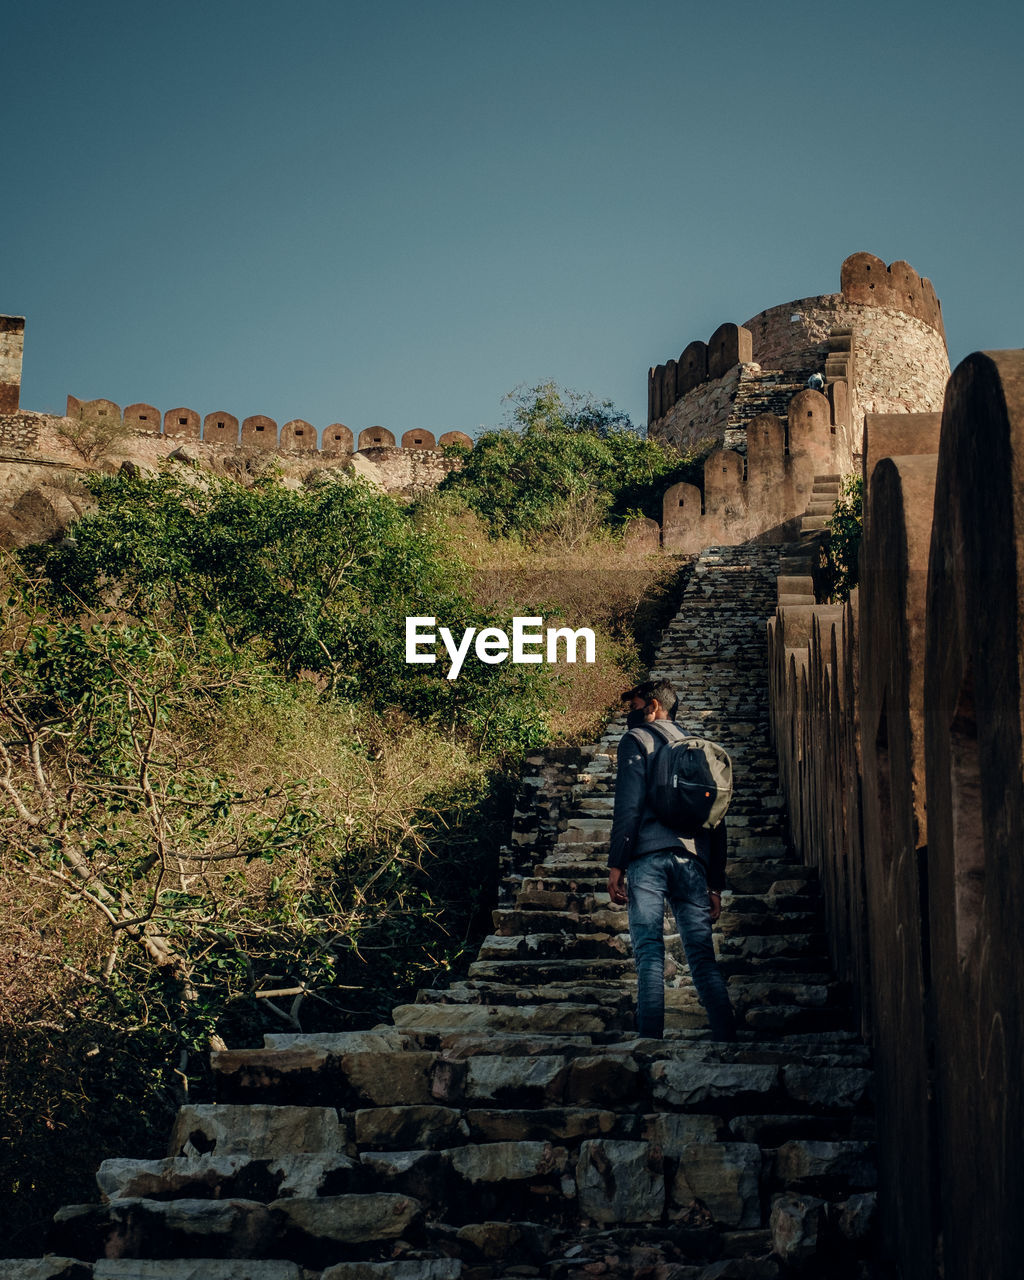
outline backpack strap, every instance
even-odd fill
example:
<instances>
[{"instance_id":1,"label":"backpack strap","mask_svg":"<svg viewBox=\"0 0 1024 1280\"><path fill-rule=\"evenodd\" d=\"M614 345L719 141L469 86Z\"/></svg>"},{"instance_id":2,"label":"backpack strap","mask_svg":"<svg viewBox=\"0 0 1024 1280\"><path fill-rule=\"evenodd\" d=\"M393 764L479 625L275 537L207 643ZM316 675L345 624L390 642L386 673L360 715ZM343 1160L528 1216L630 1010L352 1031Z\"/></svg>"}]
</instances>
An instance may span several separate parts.
<instances>
[{"instance_id":1,"label":"backpack strap","mask_svg":"<svg viewBox=\"0 0 1024 1280\"><path fill-rule=\"evenodd\" d=\"M645 759L649 759L662 745L682 740L686 736L673 721L656 721L648 722L629 731L629 736L640 746L644 753ZM663 726L672 724L675 734Z\"/></svg>"}]
</instances>

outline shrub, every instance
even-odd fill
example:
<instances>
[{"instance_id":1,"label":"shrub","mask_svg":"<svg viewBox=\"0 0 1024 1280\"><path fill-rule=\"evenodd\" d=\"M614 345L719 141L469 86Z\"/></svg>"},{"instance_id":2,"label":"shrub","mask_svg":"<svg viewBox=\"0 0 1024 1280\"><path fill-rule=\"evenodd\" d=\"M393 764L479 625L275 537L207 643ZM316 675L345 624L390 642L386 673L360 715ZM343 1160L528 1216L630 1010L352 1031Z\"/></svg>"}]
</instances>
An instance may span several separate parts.
<instances>
[{"instance_id":1,"label":"shrub","mask_svg":"<svg viewBox=\"0 0 1024 1280\"><path fill-rule=\"evenodd\" d=\"M578 546L601 527L614 526L636 511L660 517L663 490L680 479L695 480L696 455L683 457L668 446L640 435L626 415L606 402L547 383L510 393L511 407L506 427L481 434L460 469L449 474L440 487L442 493L456 494L486 522L493 536L550 534L567 546Z\"/></svg>"},{"instance_id":2,"label":"shrub","mask_svg":"<svg viewBox=\"0 0 1024 1280\"><path fill-rule=\"evenodd\" d=\"M824 589L832 603L845 602L859 581L859 555L862 533L864 485L861 473L854 473L845 477L828 523L829 536L823 548L821 566L824 578Z\"/></svg>"}]
</instances>

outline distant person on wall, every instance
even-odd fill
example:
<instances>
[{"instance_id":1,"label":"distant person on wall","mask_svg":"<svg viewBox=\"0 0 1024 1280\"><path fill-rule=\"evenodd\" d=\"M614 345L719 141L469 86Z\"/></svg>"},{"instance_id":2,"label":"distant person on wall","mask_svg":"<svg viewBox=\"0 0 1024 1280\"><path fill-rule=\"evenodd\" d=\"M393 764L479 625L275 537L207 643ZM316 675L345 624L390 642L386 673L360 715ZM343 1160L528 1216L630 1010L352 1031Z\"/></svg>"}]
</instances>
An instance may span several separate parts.
<instances>
[{"instance_id":1,"label":"distant person on wall","mask_svg":"<svg viewBox=\"0 0 1024 1280\"><path fill-rule=\"evenodd\" d=\"M646 681L624 695L630 705L626 733L620 741L609 862L608 893L613 903L628 904L629 927L638 979L636 1030L641 1037L662 1038L664 1030L664 917L666 901L672 908L698 996L708 1015L712 1036L717 1040L735 1040L735 1019L724 978L715 959L711 925L720 917L727 844L724 819L712 830L688 838L662 822L648 803L648 781L655 753L669 742L687 737L670 719L678 700L670 682Z\"/></svg>"}]
</instances>

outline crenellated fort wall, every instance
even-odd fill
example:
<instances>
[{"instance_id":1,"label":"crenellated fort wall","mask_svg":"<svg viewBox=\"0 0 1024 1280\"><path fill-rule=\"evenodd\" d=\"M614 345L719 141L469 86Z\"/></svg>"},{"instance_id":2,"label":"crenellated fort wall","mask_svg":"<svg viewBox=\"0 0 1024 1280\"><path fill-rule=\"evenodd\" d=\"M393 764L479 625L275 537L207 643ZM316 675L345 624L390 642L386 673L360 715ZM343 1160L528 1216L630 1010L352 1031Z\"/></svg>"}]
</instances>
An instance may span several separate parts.
<instances>
[{"instance_id":1,"label":"crenellated fort wall","mask_svg":"<svg viewBox=\"0 0 1024 1280\"><path fill-rule=\"evenodd\" d=\"M345 455L372 447L397 445L395 435L384 427L374 425L360 432L357 445L351 428L339 423L333 423L320 430L304 419L292 419L280 426L275 420L264 415L253 415L242 420L223 410L207 413L204 417L192 409L181 407L161 411L153 405L140 402L121 409L115 402L105 399L83 401L68 395L66 417L73 419L90 419L120 422L133 430L183 441L195 441L232 448L239 446L275 451ZM454 443L472 449L472 438L460 431L448 431L437 438L427 429L410 429L402 435L401 448L434 450Z\"/></svg>"}]
</instances>

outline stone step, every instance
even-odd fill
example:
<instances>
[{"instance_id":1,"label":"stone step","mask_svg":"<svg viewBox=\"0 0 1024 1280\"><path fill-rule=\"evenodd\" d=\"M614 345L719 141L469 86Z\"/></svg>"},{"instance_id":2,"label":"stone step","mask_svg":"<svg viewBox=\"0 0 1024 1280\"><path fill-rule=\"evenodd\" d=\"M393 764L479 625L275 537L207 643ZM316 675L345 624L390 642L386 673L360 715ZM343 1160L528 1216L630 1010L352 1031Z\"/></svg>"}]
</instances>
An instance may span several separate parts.
<instances>
[{"instance_id":1,"label":"stone step","mask_svg":"<svg viewBox=\"0 0 1024 1280\"><path fill-rule=\"evenodd\" d=\"M770 857L734 857L726 863L727 887L746 896L770 893L773 885L817 884L817 874L814 869L801 864ZM559 893L583 897L592 896L600 904L607 885L607 867L601 862L554 865L536 864L531 875L523 878L522 888L523 893Z\"/></svg>"},{"instance_id":2,"label":"stone step","mask_svg":"<svg viewBox=\"0 0 1024 1280\"><path fill-rule=\"evenodd\" d=\"M241 1106L204 1104L183 1106L177 1113L170 1138L169 1151L172 1156L211 1154L220 1157L246 1156L251 1159L269 1159L302 1154L333 1154L345 1150L347 1134L334 1107L314 1107L253 1105Z\"/></svg>"},{"instance_id":3,"label":"stone step","mask_svg":"<svg viewBox=\"0 0 1024 1280\"><path fill-rule=\"evenodd\" d=\"M513 908L500 908L492 912L493 931L500 936L561 932L574 934L604 932L623 933L628 931L627 908L609 904L599 906L593 896L522 893ZM719 928L721 932L772 933L816 931L820 928L820 914L812 894L740 895L727 891L723 897L723 912ZM552 899L589 905L565 909L551 909ZM666 921L673 919L666 913Z\"/></svg>"}]
</instances>

